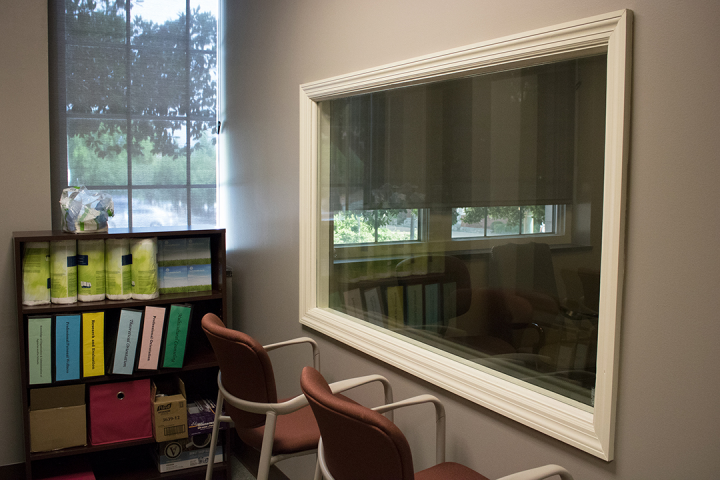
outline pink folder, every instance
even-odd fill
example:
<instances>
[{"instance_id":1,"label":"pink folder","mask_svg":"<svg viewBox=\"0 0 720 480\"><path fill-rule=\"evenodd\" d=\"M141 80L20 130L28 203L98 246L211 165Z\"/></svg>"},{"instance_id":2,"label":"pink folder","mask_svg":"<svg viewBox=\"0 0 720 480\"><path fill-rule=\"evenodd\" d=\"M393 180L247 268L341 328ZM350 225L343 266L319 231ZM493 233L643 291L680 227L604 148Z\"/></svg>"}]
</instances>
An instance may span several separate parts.
<instances>
[{"instance_id":1,"label":"pink folder","mask_svg":"<svg viewBox=\"0 0 720 480\"><path fill-rule=\"evenodd\" d=\"M163 336L163 330L166 308L162 307L147 306L145 310L143 325L142 337L138 369L150 370L154 370L158 368L158 364Z\"/></svg>"}]
</instances>

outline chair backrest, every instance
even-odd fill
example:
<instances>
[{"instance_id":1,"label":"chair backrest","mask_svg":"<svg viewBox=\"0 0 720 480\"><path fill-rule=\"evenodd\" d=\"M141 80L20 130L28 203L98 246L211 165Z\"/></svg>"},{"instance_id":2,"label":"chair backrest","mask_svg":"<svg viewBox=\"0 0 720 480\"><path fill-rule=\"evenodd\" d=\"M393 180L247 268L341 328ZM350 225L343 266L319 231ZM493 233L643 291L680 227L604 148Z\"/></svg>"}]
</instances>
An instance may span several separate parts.
<instances>
[{"instance_id":1,"label":"chair backrest","mask_svg":"<svg viewBox=\"0 0 720 480\"><path fill-rule=\"evenodd\" d=\"M301 378L301 387L308 400L317 421L323 441L325 461L330 472L336 480L414 480L414 472L411 452L406 439L398 427L382 415L358 404L334 395L322 375L311 367L304 367Z\"/></svg>"},{"instance_id":2,"label":"chair backrest","mask_svg":"<svg viewBox=\"0 0 720 480\"><path fill-rule=\"evenodd\" d=\"M266 350L255 339L241 332L226 328L221 320L215 314L209 313L202 318L202 327L208 337L216 356L222 376L222 384L229 393L243 400L262 403L276 403L278 398L272 365ZM239 428L252 428L264 425L266 416L242 411L225 403L225 411Z\"/></svg>"},{"instance_id":3,"label":"chair backrest","mask_svg":"<svg viewBox=\"0 0 720 480\"><path fill-rule=\"evenodd\" d=\"M492 248L489 268L489 280L490 286L507 290L516 290L540 293L548 296L555 300L559 298L550 248L548 244L533 242L521 244L510 243L496 246Z\"/></svg>"}]
</instances>

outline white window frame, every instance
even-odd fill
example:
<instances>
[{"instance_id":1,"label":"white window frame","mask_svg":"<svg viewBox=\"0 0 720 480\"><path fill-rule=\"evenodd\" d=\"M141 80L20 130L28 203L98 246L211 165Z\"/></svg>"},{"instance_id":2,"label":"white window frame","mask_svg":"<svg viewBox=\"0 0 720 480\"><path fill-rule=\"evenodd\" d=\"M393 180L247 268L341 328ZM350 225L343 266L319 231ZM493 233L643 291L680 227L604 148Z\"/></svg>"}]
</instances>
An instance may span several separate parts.
<instances>
[{"instance_id":1,"label":"white window frame","mask_svg":"<svg viewBox=\"0 0 720 480\"><path fill-rule=\"evenodd\" d=\"M458 395L607 461L613 460L620 322L622 306L627 159L629 144L630 87L632 36L632 11L623 10L450 50L306 84L300 85L300 296L299 309L300 323ZM327 255L319 256L319 227L320 218L318 160L318 101L478 73L483 73L607 52L607 86L600 306L596 389L594 408L586 408L548 396L479 368L475 368L392 335L388 331L365 323L327 307L327 288L321 288L318 272L327 271Z\"/></svg>"}]
</instances>

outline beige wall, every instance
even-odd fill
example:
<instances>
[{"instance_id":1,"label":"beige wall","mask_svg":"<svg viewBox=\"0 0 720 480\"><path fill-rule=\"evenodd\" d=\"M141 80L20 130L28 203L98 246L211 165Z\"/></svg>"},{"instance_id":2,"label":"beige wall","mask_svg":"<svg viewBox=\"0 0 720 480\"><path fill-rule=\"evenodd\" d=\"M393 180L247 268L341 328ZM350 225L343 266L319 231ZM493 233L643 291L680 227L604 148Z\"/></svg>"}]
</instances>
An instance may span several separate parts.
<instances>
[{"instance_id":1,"label":"beige wall","mask_svg":"<svg viewBox=\"0 0 720 480\"><path fill-rule=\"evenodd\" d=\"M0 139L0 190L2 197L0 213L0 299L0 353L0 431L5 432L4 440L0 446L0 466L24 461L24 453L17 332L12 231L50 229L50 181L48 115L47 0L0 0Z\"/></svg>"},{"instance_id":2,"label":"beige wall","mask_svg":"<svg viewBox=\"0 0 720 480\"><path fill-rule=\"evenodd\" d=\"M720 392L719 340L720 336L720 255L717 247L720 164L716 159L720 148L719 29L720 3L714 1L628 0L502 0L341 0L249 1L228 1L227 34L226 111L222 141L229 167L221 182L227 185L230 262L234 268L236 324L265 343L305 334L320 339L325 373L331 380L372 372L385 373L395 384L397 398L431 390L446 402L448 417L448 457L483 471L490 478L546 463L559 463L570 469L578 479L715 478L720 467L720 418L715 412ZM299 84L511 34L621 9L630 7L635 13L635 34L631 155L629 171L626 283L622 326L615 462L605 462L443 391L302 327L298 323L298 230ZM422 409L395 417L410 438L417 467L428 466L432 460L432 438L419 442L416 433L430 430L416 425L430 414ZM309 352L298 351L273 357L283 393L297 393L298 360L309 361ZM294 480L312 475L311 461L293 460L279 465Z\"/></svg>"}]
</instances>

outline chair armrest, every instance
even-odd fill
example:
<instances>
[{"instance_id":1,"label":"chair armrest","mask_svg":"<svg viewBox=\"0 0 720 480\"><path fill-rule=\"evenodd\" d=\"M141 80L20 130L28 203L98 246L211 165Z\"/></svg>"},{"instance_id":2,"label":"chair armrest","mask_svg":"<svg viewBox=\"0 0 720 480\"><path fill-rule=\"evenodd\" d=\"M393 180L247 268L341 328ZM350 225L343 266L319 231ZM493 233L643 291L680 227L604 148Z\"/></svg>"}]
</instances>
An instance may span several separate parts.
<instances>
[{"instance_id":1,"label":"chair armrest","mask_svg":"<svg viewBox=\"0 0 720 480\"><path fill-rule=\"evenodd\" d=\"M567 470L560 466L556 465L546 465L544 466L535 468L519 472L503 477L497 480L542 480L557 475L563 480L573 480L572 475Z\"/></svg>"},{"instance_id":2,"label":"chair armrest","mask_svg":"<svg viewBox=\"0 0 720 480\"><path fill-rule=\"evenodd\" d=\"M333 394L339 393L376 381L382 383L384 391L384 404L392 404L393 400L392 388L388 380L380 375L374 374L366 376L347 379L335 382L329 385L330 388ZM387 418L393 421L393 415L391 410Z\"/></svg>"},{"instance_id":3,"label":"chair armrest","mask_svg":"<svg viewBox=\"0 0 720 480\"><path fill-rule=\"evenodd\" d=\"M446 423L445 410L443 405L438 398L431 395L425 394L403 400L397 402L376 407L371 410L381 413L403 407L427 403L434 403L436 414L436 463L439 464L445 462L445 439Z\"/></svg>"},{"instance_id":4,"label":"chair armrest","mask_svg":"<svg viewBox=\"0 0 720 480\"><path fill-rule=\"evenodd\" d=\"M221 372L218 372L218 387L224 398L224 401L237 408L247 412L266 415L271 412L280 415L289 414L302 408L309 404L303 393L287 401L279 403L263 403L247 401L234 396L225 389L222 383Z\"/></svg>"},{"instance_id":5,"label":"chair armrest","mask_svg":"<svg viewBox=\"0 0 720 480\"><path fill-rule=\"evenodd\" d=\"M309 343L311 345L313 353L313 366L316 370L320 371L320 354L318 345L315 340L308 337L300 337L298 338L289 340L264 346L263 347L266 351L270 351L279 348L287 346L305 343Z\"/></svg>"}]
</instances>

